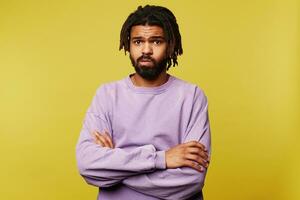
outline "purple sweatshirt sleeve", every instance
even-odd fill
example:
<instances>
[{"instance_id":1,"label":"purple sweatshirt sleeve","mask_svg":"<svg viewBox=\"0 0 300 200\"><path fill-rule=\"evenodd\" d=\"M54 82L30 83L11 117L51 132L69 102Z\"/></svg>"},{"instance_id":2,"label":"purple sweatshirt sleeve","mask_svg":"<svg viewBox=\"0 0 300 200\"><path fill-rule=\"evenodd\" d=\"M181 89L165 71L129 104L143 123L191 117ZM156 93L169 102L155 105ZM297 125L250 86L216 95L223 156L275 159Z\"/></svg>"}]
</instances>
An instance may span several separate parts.
<instances>
[{"instance_id":1,"label":"purple sweatshirt sleeve","mask_svg":"<svg viewBox=\"0 0 300 200\"><path fill-rule=\"evenodd\" d=\"M165 169L165 156L164 151L157 151L153 145L147 145L129 150L117 148L112 149L98 145L94 141L91 135L91 133L95 130L102 132L107 129L111 134L111 124L109 118L109 110L108 112L109 105L105 100L106 95L105 90L102 86L97 92L86 114L80 136L76 146L76 156L78 168L80 173L86 181L89 184L100 187L108 187L119 183L124 179L130 176L153 171L156 169Z\"/></svg>"},{"instance_id":2,"label":"purple sweatshirt sleeve","mask_svg":"<svg viewBox=\"0 0 300 200\"><path fill-rule=\"evenodd\" d=\"M168 199L173 200L182 200L187 199L192 196L200 192L204 184L205 177L207 172L206 170L201 173L191 168L185 167L174 169L157 170L153 172L148 174L144 174L133 176L123 180L123 183L129 187L139 192L152 196L168 200ZM185 138L183 138L183 143L185 143L194 140L198 141L206 146L210 155L211 151L210 144L211 146L210 129L208 115L208 107L207 100L204 94L201 90L197 88L195 94L192 114L185 134Z\"/></svg>"}]
</instances>

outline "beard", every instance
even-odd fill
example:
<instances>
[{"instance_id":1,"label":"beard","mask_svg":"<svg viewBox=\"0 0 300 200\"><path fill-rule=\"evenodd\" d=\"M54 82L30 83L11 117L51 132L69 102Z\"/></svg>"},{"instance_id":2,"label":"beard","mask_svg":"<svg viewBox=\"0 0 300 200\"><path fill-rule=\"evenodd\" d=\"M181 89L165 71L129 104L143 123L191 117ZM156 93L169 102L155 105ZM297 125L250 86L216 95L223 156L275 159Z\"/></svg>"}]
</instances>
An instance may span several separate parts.
<instances>
[{"instance_id":1,"label":"beard","mask_svg":"<svg viewBox=\"0 0 300 200\"><path fill-rule=\"evenodd\" d=\"M165 58L157 62L157 61L149 56L145 55L144 55L140 57L135 61L133 57L130 54L130 59L132 64L135 69L136 73L140 75L143 78L147 80L153 80L157 79L160 74L166 69L167 61L167 59ZM151 60L149 61L152 62L153 66L145 66L140 64L140 61L143 59Z\"/></svg>"}]
</instances>

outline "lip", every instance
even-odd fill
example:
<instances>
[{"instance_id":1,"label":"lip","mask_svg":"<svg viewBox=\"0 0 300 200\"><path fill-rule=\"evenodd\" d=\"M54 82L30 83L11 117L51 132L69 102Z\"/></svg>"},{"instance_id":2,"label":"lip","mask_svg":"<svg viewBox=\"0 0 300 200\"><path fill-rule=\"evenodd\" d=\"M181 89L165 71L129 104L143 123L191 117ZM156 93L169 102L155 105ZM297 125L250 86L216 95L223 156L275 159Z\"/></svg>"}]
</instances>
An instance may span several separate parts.
<instances>
[{"instance_id":1,"label":"lip","mask_svg":"<svg viewBox=\"0 0 300 200\"><path fill-rule=\"evenodd\" d=\"M147 65L152 64L152 61L150 60L140 60L139 63L142 64L146 64Z\"/></svg>"},{"instance_id":2,"label":"lip","mask_svg":"<svg viewBox=\"0 0 300 200\"><path fill-rule=\"evenodd\" d=\"M141 60L139 61L141 62L153 62L149 59L143 59Z\"/></svg>"}]
</instances>

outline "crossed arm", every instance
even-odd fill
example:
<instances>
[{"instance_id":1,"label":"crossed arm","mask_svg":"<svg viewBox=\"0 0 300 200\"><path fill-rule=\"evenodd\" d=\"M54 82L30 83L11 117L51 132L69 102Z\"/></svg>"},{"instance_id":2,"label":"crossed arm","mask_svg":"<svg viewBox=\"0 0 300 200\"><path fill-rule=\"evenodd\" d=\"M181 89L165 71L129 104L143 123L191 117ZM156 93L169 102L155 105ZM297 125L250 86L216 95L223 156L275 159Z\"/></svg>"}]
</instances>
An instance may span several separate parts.
<instances>
[{"instance_id":1,"label":"crossed arm","mask_svg":"<svg viewBox=\"0 0 300 200\"><path fill-rule=\"evenodd\" d=\"M131 188L141 193L159 198L169 200L175 199L182 200L187 199L197 193L200 192L203 186L207 168L209 163L210 146L209 144L207 149L203 144L195 140L177 145L165 151L165 155L166 169L162 170L157 170L150 173L146 173L132 176L125 178L122 183ZM108 133L100 133L95 131L93 134L94 142L100 146L110 148L115 148ZM208 144L209 138L206 134L199 140L202 140Z\"/></svg>"},{"instance_id":2,"label":"crossed arm","mask_svg":"<svg viewBox=\"0 0 300 200\"><path fill-rule=\"evenodd\" d=\"M210 134L206 99L200 103L196 103L193 108L193 113L191 117L191 121L182 144L179 144L164 151L157 151L154 146L150 144L131 149L115 148L112 140L110 136L110 126L109 121L97 106L93 102L87 113L82 131L76 148L77 152L77 162L80 173L89 184L100 187L109 187L121 183L132 189L144 194L164 199L187 199L200 191L203 186L209 162L210 150ZM104 130L108 130L105 134Z\"/></svg>"},{"instance_id":3,"label":"crossed arm","mask_svg":"<svg viewBox=\"0 0 300 200\"><path fill-rule=\"evenodd\" d=\"M205 177L204 170L208 167L209 159L207 149L200 143L196 141L189 142L177 145L171 148L165 152L166 164L167 171L158 171L147 174L142 174L129 177L123 180L123 183L129 187L139 192L167 200L179 199L186 199L192 196L203 187L203 182ZM100 133L95 131L93 134L94 139L97 144L103 147L114 148L112 141L108 133ZM189 172L180 170L180 167L191 167L199 172L198 176L194 176L194 172ZM183 175L188 175L186 177L179 178Z\"/></svg>"},{"instance_id":4,"label":"crossed arm","mask_svg":"<svg viewBox=\"0 0 300 200\"><path fill-rule=\"evenodd\" d=\"M204 168L207 168L210 160L209 159L208 151L204 145L196 141L191 141L189 142L177 145L171 148L165 152L165 156L166 166L167 169L173 169L181 167L189 167L194 169L200 172L204 172ZM95 143L101 146L102 147L106 147L112 149L114 148L114 145L109 133L106 130L102 133L97 131L93 131L92 134Z\"/></svg>"}]
</instances>

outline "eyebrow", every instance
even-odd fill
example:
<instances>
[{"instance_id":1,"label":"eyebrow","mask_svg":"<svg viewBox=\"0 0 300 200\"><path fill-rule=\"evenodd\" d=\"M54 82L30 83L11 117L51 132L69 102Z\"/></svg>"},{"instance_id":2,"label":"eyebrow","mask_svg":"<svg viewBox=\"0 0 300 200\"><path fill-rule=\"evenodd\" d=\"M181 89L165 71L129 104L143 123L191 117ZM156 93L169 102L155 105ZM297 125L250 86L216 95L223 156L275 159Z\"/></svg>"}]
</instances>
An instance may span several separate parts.
<instances>
[{"instance_id":1,"label":"eyebrow","mask_svg":"<svg viewBox=\"0 0 300 200\"><path fill-rule=\"evenodd\" d=\"M165 38L162 36L152 36L148 39L160 39L164 40ZM138 39L143 39L145 38L141 36L138 36L130 38L133 40Z\"/></svg>"}]
</instances>

